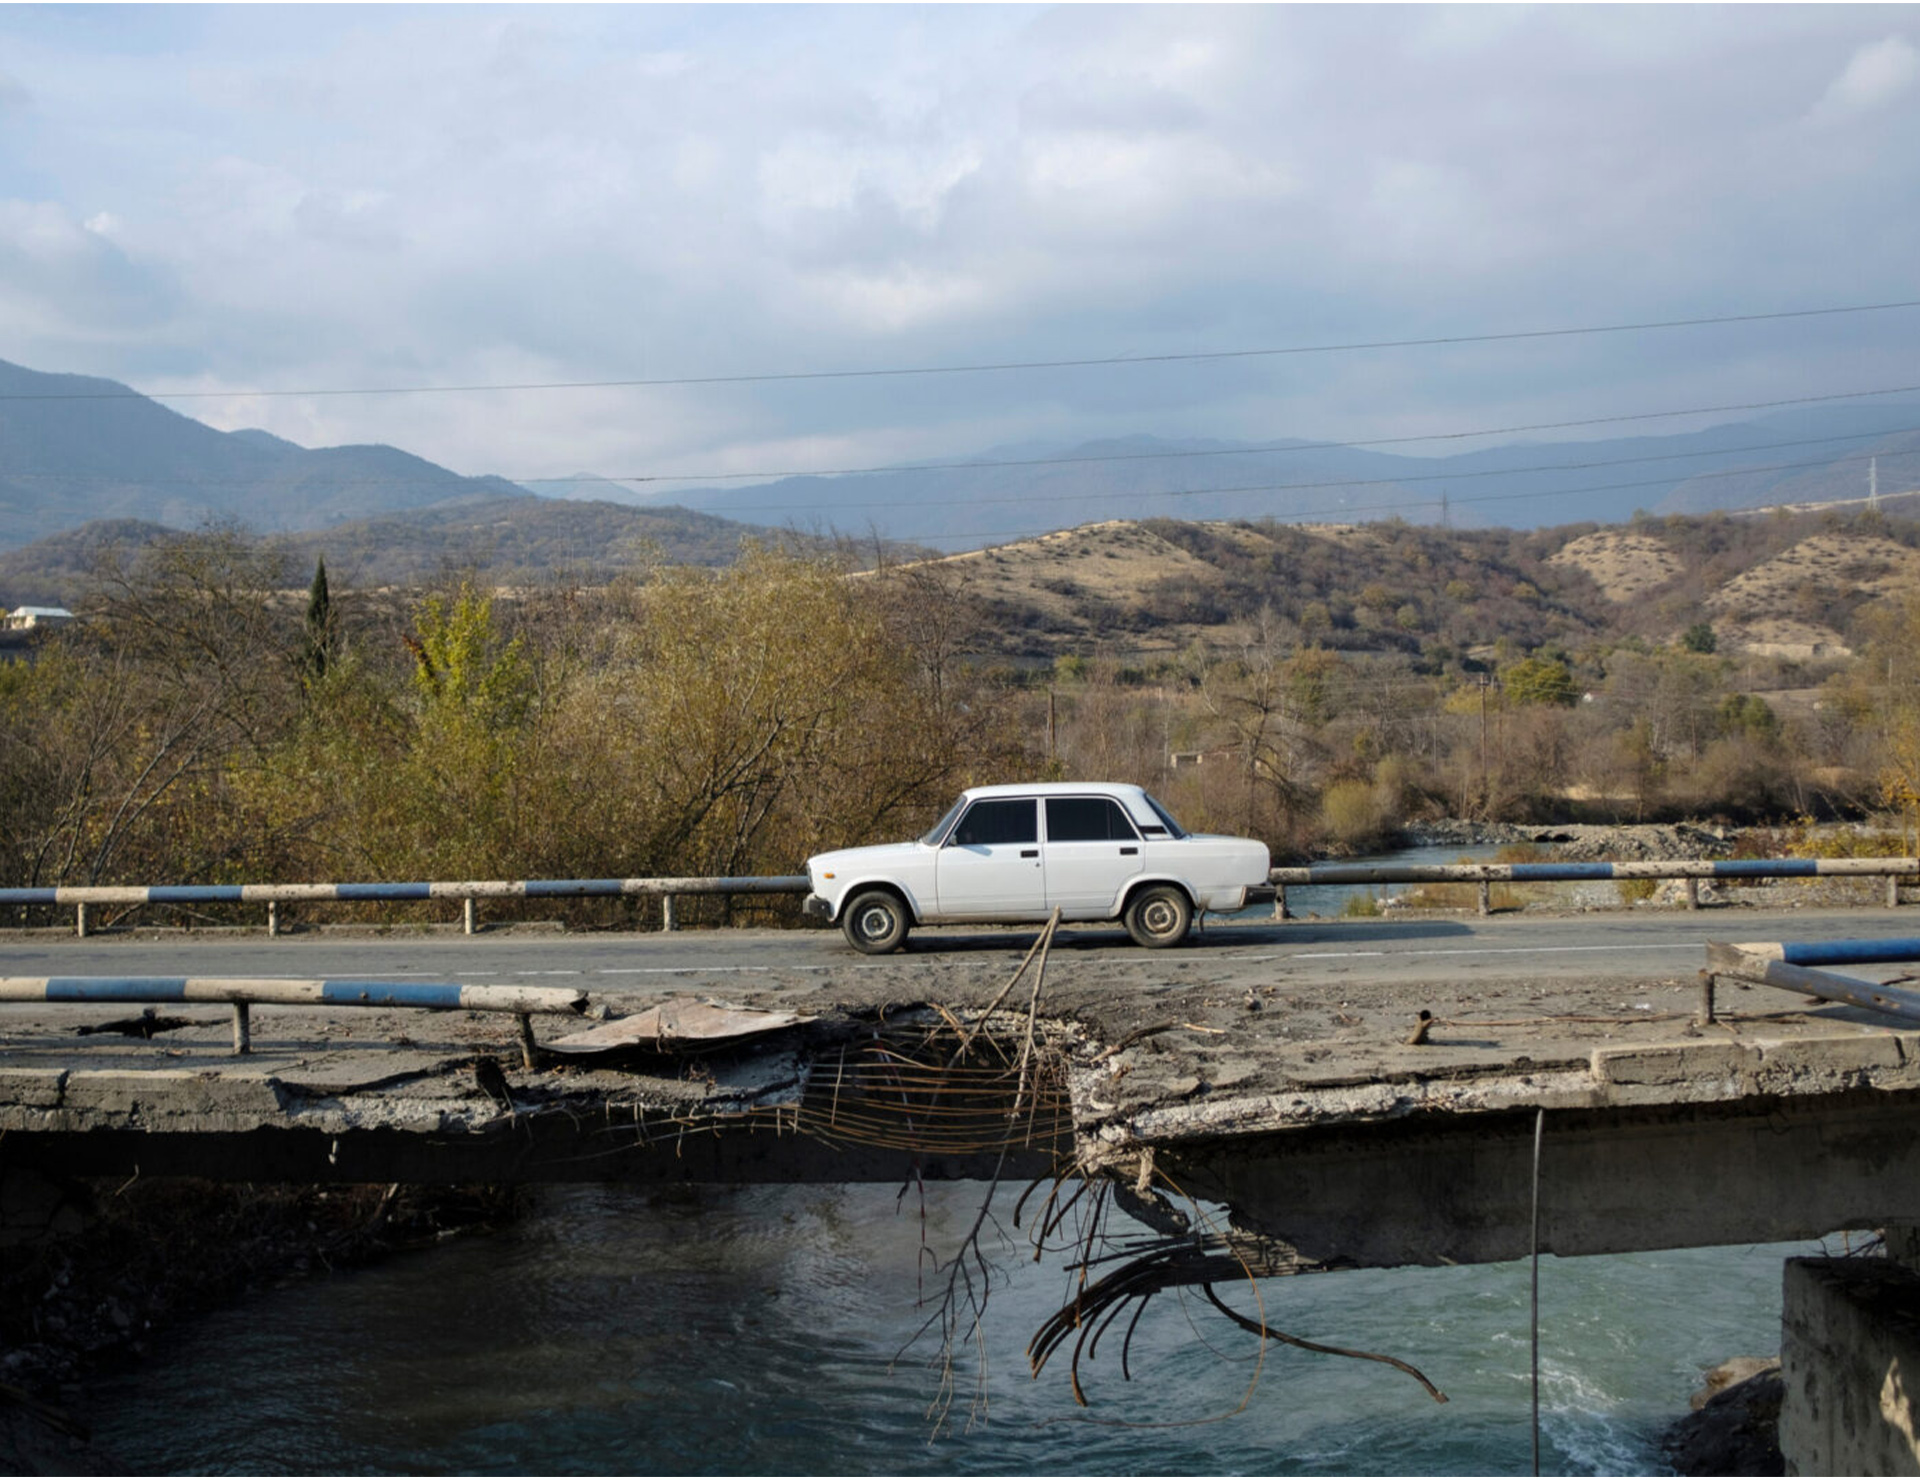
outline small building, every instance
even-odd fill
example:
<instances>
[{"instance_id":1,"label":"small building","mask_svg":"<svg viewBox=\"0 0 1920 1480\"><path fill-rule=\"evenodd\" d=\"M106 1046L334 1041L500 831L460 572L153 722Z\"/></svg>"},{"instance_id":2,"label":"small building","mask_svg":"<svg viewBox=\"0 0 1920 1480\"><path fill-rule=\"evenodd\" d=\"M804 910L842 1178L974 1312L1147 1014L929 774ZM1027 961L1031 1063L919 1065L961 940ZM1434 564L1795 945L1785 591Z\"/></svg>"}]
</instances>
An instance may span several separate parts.
<instances>
[{"instance_id":1,"label":"small building","mask_svg":"<svg viewBox=\"0 0 1920 1480\"><path fill-rule=\"evenodd\" d=\"M64 607L22 606L6 614L5 625L10 629L29 629L74 621L73 614Z\"/></svg>"}]
</instances>

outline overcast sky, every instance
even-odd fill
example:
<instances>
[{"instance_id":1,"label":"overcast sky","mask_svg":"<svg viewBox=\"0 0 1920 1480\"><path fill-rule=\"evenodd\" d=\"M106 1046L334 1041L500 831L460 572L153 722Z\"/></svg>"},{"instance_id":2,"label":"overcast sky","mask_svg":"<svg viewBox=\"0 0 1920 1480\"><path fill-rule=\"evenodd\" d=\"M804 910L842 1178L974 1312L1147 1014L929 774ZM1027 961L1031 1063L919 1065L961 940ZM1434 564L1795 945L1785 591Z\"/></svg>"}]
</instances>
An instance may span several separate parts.
<instances>
[{"instance_id":1,"label":"overcast sky","mask_svg":"<svg viewBox=\"0 0 1920 1480\"><path fill-rule=\"evenodd\" d=\"M556 7L0 7L0 360L218 396L169 403L222 428L260 426L308 445L386 440L464 472L527 478L844 467L1131 433L1247 439L1405 436L1920 384L1920 309L1663 331L1135 366L694 387L257 398L243 392L751 375L1284 348L1755 314L1920 299L1920 7Z\"/></svg>"}]
</instances>

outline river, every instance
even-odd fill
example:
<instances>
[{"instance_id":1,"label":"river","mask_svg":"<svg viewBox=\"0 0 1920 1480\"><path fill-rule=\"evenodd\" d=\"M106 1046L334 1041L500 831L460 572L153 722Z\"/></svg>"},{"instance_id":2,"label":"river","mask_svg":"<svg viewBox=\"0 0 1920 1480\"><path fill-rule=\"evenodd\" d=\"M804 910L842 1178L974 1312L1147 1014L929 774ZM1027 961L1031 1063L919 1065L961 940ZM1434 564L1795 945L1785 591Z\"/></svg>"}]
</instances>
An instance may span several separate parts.
<instances>
[{"instance_id":1,"label":"river","mask_svg":"<svg viewBox=\"0 0 1920 1480\"><path fill-rule=\"evenodd\" d=\"M936 1428L934 1345L908 1347L941 1280L931 1260L951 1254L974 1219L980 1184L933 1184L904 1193L889 1187L547 1188L517 1225L367 1268L293 1283L164 1335L141 1366L105 1380L92 1393L96 1442L136 1473L946 1474L961 1473L1526 1474L1530 1461L1528 1265L1342 1272L1262 1282L1270 1322L1299 1336L1395 1355L1421 1368L1452 1400L1439 1406L1406 1376L1378 1365L1271 1346L1255 1372L1255 1343L1188 1292L1159 1295L1140 1322L1122 1380L1118 1322L1080 1376L1090 1407L1074 1404L1063 1352L1035 1381L1023 1353L1032 1332L1071 1293L1065 1253L1034 1261L1001 1190L982 1346L963 1352L950 1423ZM1776 1246L1542 1261L1542 1464L1547 1473L1658 1473L1657 1434L1683 1411L1705 1368L1729 1356L1777 1351L1782 1257L1810 1248ZM984 1351L986 1417L966 1421Z\"/></svg>"}]
</instances>

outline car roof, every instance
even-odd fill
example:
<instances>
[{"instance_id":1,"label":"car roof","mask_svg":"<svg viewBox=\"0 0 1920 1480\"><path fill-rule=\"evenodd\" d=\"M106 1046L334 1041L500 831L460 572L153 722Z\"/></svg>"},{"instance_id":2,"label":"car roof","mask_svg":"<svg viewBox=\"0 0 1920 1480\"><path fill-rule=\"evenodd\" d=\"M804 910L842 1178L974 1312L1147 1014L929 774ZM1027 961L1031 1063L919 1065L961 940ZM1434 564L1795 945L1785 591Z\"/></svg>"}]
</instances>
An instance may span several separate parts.
<instances>
[{"instance_id":1,"label":"car roof","mask_svg":"<svg viewBox=\"0 0 1920 1480\"><path fill-rule=\"evenodd\" d=\"M969 788L962 794L969 799L993 798L1106 795L1145 799L1145 789L1134 783L1100 782L1037 782L1025 784L1000 784Z\"/></svg>"}]
</instances>

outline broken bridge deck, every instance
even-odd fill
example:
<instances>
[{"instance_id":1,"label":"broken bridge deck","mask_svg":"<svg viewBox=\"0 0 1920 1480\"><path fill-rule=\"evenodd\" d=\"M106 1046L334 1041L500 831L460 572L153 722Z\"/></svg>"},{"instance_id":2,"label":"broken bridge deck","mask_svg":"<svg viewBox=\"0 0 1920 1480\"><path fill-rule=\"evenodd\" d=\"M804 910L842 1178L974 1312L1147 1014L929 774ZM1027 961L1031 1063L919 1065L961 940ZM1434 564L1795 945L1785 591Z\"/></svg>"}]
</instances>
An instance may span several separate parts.
<instances>
[{"instance_id":1,"label":"broken bridge deck","mask_svg":"<svg viewBox=\"0 0 1920 1480\"><path fill-rule=\"evenodd\" d=\"M688 1045L601 1061L546 1053L526 1071L511 1022L471 1012L256 1008L249 1054L235 1057L226 1015L173 1005L155 1015L187 1020L148 1039L78 1030L130 1016L125 1008L11 1003L0 1009L0 1164L71 1175L194 1175L253 1181L817 1181L1041 1175L1078 1167L1167 1201L1225 1205L1234 1227L1259 1237L1269 1269L1502 1260L1528 1252L1538 1120L1541 1247L1564 1255L1810 1236L1920 1216L1920 1034L1859 1009L1818 1005L1774 988L1722 985L1716 1022L1698 1023L1699 982L1614 975L1542 982L1511 972L1419 988L1352 979L1307 990L1273 967L1196 952L1132 957L1124 971L1056 954L1038 999L1040 1057L1020 1065L1029 983L1013 992L991 1022L995 1058L948 1063L956 1025L970 1024L1007 982L1007 957L976 954L930 965L767 982L680 980L677 990L746 1007L806 1013L811 1020L719 1047ZM658 993L594 990L597 1011L623 1017L658 1002ZM543 1041L589 1025L537 1020Z\"/></svg>"}]
</instances>

